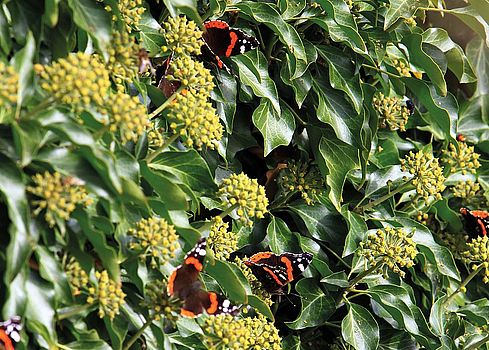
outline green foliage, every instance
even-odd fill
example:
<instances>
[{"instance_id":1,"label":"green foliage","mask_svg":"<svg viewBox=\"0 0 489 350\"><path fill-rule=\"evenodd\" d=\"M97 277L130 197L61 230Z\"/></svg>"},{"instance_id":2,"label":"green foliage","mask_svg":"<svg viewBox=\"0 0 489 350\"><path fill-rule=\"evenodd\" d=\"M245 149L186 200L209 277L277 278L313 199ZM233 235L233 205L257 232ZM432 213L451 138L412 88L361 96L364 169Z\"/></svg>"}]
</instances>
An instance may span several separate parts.
<instances>
[{"instance_id":1,"label":"green foliage","mask_svg":"<svg viewBox=\"0 0 489 350\"><path fill-rule=\"evenodd\" d=\"M445 2L436 0L317 0L242 1L140 0L9 0L0 7L0 223L0 282L1 320L20 315L24 325L17 349L362 349L487 349L489 340L489 257L486 237L468 238L459 214L460 207L487 211L489 200L489 1L471 1L463 7L444 9ZM208 255L201 277L203 288L223 294L235 304L243 305L239 317L202 315L192 320L179 315L182 302L166 292L169 275L201 236L208 237ZM244 263L243 257L266 250L313 253L313 261L302 276L284 288L287 297L271 297ZM231 67L231 75L197 53L203 45L203 19L223 19L261 41L258 48L222 60ZM173 60L165 71L164 62L172 54Z\"/></svg>"}]
</instances>

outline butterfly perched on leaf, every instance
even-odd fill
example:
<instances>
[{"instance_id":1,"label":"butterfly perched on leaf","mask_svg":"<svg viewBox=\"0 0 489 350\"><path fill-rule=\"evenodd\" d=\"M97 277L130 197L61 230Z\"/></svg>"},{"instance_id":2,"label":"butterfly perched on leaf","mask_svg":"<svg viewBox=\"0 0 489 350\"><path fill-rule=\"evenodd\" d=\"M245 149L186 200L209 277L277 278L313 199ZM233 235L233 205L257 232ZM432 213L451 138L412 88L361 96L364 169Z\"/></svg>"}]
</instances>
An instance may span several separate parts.
<instances>
[{"instance_id":1,"label":"butterfly perched on leaf","mask_svg":"<svg viewBox=\"0 0 489 350\"><path fill-rule=\"evenodd\" d=\"M239 312L239 306L234 305L227 299L223 296L217 293L207 291L202 289L202 284L199 279L199 275L203 268L203 264L206 254L206 238L201 238L192 250L187 253L181 265L174 269L169 278L167 287L167 291L170 296L175 296L184 301L181 311L182 316L191 318L196 317L204 312L210 315L226 314L237 315Z\"/></svg>"},{"instance_id":2,"label":"butterfly perched on leaf","mask_svg":"<svg viewBox=\"0 0 489 350\"><path fill-rule=\"evenodd\" d=\"M282 288L301 275L312 261L313 255L309 253L300 253L298 254L286 252L279 255L269 252L261 252L252 256L247 260L244 261L245 265L251 268L252 272L262 284L267 291L273 294L283 294Z\"/></svg>"}]
</instances>

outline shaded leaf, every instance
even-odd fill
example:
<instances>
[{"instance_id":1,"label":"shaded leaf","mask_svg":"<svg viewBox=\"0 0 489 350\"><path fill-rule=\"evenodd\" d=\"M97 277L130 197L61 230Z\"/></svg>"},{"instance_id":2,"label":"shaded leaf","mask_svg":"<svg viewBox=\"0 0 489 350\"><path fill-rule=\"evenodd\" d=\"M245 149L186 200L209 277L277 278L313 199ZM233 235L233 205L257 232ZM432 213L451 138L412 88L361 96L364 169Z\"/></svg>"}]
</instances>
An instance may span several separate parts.
<instances>
[{"instance_id":1,"label":"shaded leaf","mask_svg":"<svg viewBox=\"0 0 489 350\"><path fill-rule=\"evenodd\" d=\"M379 342L379 327L373 316L371 314L366 308L356 304L348 303L348 313L342 321L341 327L343 339L344 339L357 350L377 349Z\"/></svg>"}]
</instances>

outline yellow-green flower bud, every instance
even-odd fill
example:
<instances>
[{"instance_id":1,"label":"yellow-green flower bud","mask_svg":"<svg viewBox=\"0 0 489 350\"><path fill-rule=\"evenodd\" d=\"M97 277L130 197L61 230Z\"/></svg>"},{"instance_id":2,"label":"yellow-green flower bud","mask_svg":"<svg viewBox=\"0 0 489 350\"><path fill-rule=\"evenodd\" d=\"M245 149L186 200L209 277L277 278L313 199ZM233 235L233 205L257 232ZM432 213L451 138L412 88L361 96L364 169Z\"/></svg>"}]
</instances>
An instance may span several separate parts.
<instances>
[{"instance_id":1,"label":"yellow-green flower bud","mask_svg":"<svg viewBox=\"0 0 489 350\"><path fill-rule=\"evenodd\" d=\"M449 150L444 150L442 159L445 164L449 167L451 173L461 172L465 175L469 172L473 174L476 174L476 169L480 167L481 165L479 161L480 154L476 153L473 146L469 146L464 142L457 140L458 148L453 144L449 144Z\"/></svg>"},{"instance_id":2,"label":"yellow-green flower bud","mask_svg":"<svg viewBox=\"0 0 489 350\"><path fill-rule=\"evenodd\" d=\"M145 287L145 299L142 303L142 306L150 310L150 317L157 321L163 319L170 324L174 325L178 319L179 314L183 303L179 298L171 297L166 293L167 287L167 281L161 280L155 280L148 283Z\"/></svg>"},{"instance_id":3,"label":"yellow-green flower bud","mask_svg":"<svg viewBox=\"0 0 489 350\"><path fill-rule=\"evenodd\" d=\"M218 196L222 199L223 203L229 207L234 207L237 215L238 215L243 223L250 226L253 224L252 220L253 218L262 219L267 212L268 200L266 196L264 187L258 184L257 179L251 179L243 173L238 174L233 174L229 177L223 180L219 188Z\"/></svg>"},{"instance_id":4,"label":"yellow-green flower bud","mask_svg":"<svg viewBox=\"0 0 489 350\"><path fill-rule=\"evenodd\" d=\"M178 55L199 55L201 52L201 47L203 43L202 37L203 33L199 28L194 21L190 20L190 21L184 16L179 16L181 17L170 18L162 25L163 29L163 33L167 45L162 47L163 52L170 51L174 52Z\"/></svg>"},{"instance_id":5,"label":"yellow-green flower bud","mask_svg":"<svg viewBox=\"0 0 489 350\"><path fill-rule=\"evenodd\" d=\"M142 219L136 224L135 228L129 229L128 234L133 237L133 241L129 245L130 249L138 251L140 258L144 260L149 257L150 261L151 267L155 268L159 265L163 265L175 257L176 252L179 247L178 236L173 225L169 224L164 218L152 217L147 219Z\"/></svg>"},{"instance_id":6,"label":"yellow-green flower bud","mask_svg":"<svg viewBox=\"0 0 489 350\"><path fill-rule=\"evenodd\" d=\"M398 72L400 76L405 77L411 77L411 75L409 65L402 60L401 60L396 59L392 60L392 63Z\"/></svg>"},{"instance_id":7,"label":"yellow-green flower bud","mask_svg":"<svg viewBox=\"0 0 489 350\"><path fill-rule=\"evenodd\" d=\"M60 173L56 172L52 174L46 171L44 174L37 174L32 177L35 186L27 186L27 191L42 199L31 202L38 208L33 212L37 215L45 208L45 219L52 228L56 223L56 219L61 220L68 220L71 214L76 208L77 204L86 207L93 203L93 199L89 198L85 189L79 180L72 177L67 177L63 178Z\"/></svg>"},{"instance_id":8,"label":"yellow-green flower bud","mask_svg":"<svg viewBox=\"0 0 489 350\"><path fill-rule=\"evenodd\" d=\"M0 107L6 104L15 104L17 101L18 88L19 78L18 74L12 66L8 66L1 62L0 63L0 80L1 84L0 91Z\"/></svg>"},{"instance_id":9,"label":"yellow-green flower bud","mask_svg":"<svg viewBox=\"0 0 489 350\"><path fill-rule=\"evenodd\" d=\"M465 264L470 264L473 270L475 270L481 266L482 266L483 282L488 284L489 280L489 237L487 236L479 236L473 239L469 242L467 242L467 250L462 253L462 259Z\"/></svg>"},{"instance_id":10,"label":"yellow-green flower bud","mask_svg":"<svg viewBox=\"0 0 489 350\"><path fill-rule=\"evenodd\" d=\"M97 279L97 285L89 290L89 298L87 299L87 303L92 304L98 301L99 306L98 315L101 318L108 316L111 320L120 313L120 308L124 303L124 299L126 295L122 290L121 284L110 279L106 270L101 271L103 272L94 272Z\"/></svg>"},{"instance_id":11,"label":"yellow-green flower bud","mask_svg":"<svg viewBox=\"0 0 489 350\"><path fill-rule=\"evenodd\" d=\"M170 74L165 77L170 81L178 81L183 86L208 96L214 87L213 77L210 71L204 67L203 63L195 60L191 57L187 55L181 55L171 61L169 70Z\"/></svg>"},{"instance_id":12,"label":"yellow-green flower bud","mask_svg":"<svg viewBox=\"0 0 489 350\"><path fill-rule=\"evenodd\" d=\"M83 269L75 258L71 257L68 262L65 266L66 275L71 288L72 294L75 296L80 295L82 289L89 289L89 278L87 273Z\"/></svg>"},{"instance_id":13,"label":"yellow-green flower bud","mask_svg":"<svg viewBox=\"0 0 489 350\"><path fill-rule=\"evenodd\" d=\"M121 32L116 32L112 34L112 39L110 47L107 50L109 57L107 66L113 79L117 83L121 83L125 80L132 81L138 72L139 66L139 53L140 47L136 42L135 37L131 36L126 30Z\"/></svg>"},{"instance_id":14,"label":"yellow-green flower bud","mask_svg":"<svg viewBox=\"0 0 489 350\"><path fill-rule=\"evenodd\" d=\"M378 93L373 99L373 105L379 116L380 120L380 125L383 129L388 127L391 131L396 130L405 131L406 124L407 124L411 113L408 108L404 105L403 101L397 97L387 97L382 93Z\"/></svg>"},{"instance_id":15,"label":"yellow-green flower bud","mask_svg":"<svg viewBox=\"0 0 489 350\"><path fill-rule=\"evenodd\" d=\"M306 203L308 205L314 205L317 200L318 194L325 190L325 182L317 166L306 163L302 163L297 161L290 161L285 168L281 170L278 180L278 184L281 191L281 196L288 196L292 193L299 192L302 198Z\"/></svg>"},{"instance_id":16,"label":"yellow-green flower bud","mask_svg":"<svg viewBox=\"0 0 489 350\"><path fill-rule=\"evenodd\" d=\"M229 259L231 253L238 249L237 242L237 237L235 233L228 231L229 224L223 221L220 216L216 216L213 220L214 221L211 227L209 235L207 239L207 243L209 247L214 253L215 258L219 260L225 260Z\"/></svg>"}]
</instances>

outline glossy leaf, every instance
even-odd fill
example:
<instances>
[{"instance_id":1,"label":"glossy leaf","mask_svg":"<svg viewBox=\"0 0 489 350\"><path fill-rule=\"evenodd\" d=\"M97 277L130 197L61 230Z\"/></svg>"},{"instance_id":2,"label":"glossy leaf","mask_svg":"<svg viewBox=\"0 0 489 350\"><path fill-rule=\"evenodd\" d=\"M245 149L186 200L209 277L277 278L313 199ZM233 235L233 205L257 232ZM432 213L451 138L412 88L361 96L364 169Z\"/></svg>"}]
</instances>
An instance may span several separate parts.
<instances>
[{"instance_id":1,"label":"glossy leaf","mask_svg":"<svg viewBox=\"0 0 489 350\"><path fill-rule=\"evenodd\" d=\"M344 319L343 319L341 327L343 339L344 339L357 350L377 349L379 342L379 327L376 321L369 311L360 305L348 303L348 313Z\"/></svg>"},{"instance_id":2,"label":"glossy leaf","mask_svg":"<svg viewBox=\"0 0 489 350\"><path fill-rule=\"evenodd\" d=\"M424 0L418 0L414 1L408 0L390 0L390 5L386 14L385 15L384 30L388 29L396 22L401 18L409 18L413 16L419 7L425 7L428 5L428 1Z\"/></svg>"},{"instance_id":3,"label":"glossy leaf","mask_svg":"<svg viewBox=\"0 0 489 350\"><path fill-rule=\"evenodd\" d=\"M95 2L88 0L68 0L68 4L73 12L73 20L78 26L87 32L102 49L106 49L110 41L111 25L110 16L100 3Z\"/></svg>"}]
</instances>

